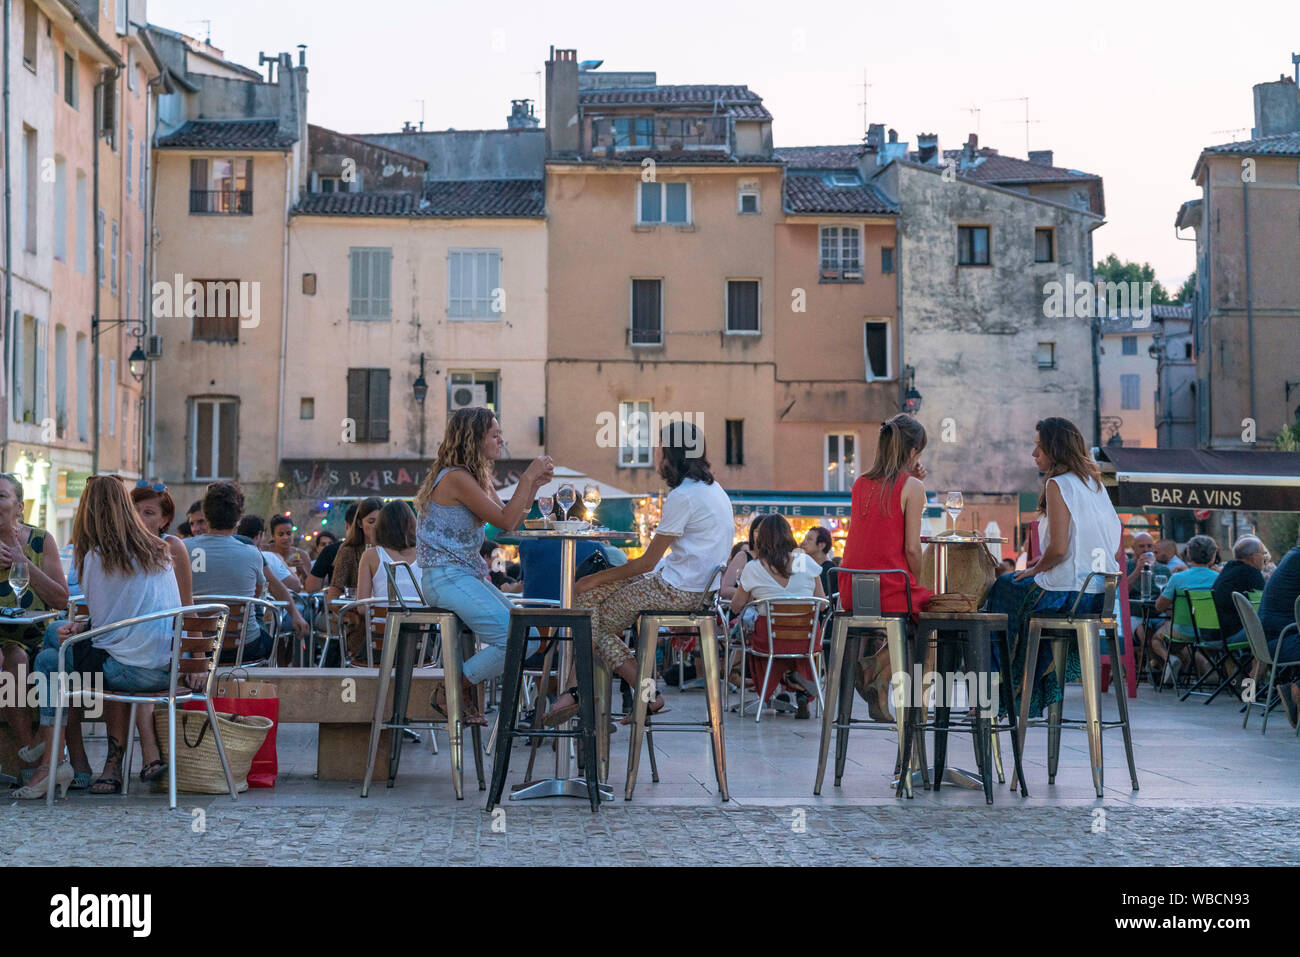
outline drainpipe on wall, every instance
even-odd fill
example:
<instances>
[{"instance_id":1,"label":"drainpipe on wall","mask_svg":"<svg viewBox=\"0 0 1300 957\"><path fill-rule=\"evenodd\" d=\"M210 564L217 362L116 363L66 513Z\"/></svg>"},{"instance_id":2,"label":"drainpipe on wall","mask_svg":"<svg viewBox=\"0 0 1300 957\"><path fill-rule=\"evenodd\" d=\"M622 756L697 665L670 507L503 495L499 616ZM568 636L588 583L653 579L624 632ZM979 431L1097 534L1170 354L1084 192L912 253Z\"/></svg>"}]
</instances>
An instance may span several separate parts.
<instances>
[{"instance_id":1,"label":"drainpipe on wall","mask_svg":"<svg viewBox=\"0 0 1300 957\"><path fill-rule=\"evenodd\" d=\"M1100 403L1100 377L1099 358L1101 342L1101 327L1100 318L1094 315L1091 320L1091 339L1093 394L1093 429L1094 435L1093 446L1100 449L1102 445ZM1095 269L1093 239L1094 227L1088 231L1086 239L1088 271L1088 282L1095 289Z\"/></svg>"},{"instance_id":2,"label":"drainpipe on wall","mask_svg":"<svg viewBox=\"0 0 1300 957\"><path fill-rule=\"evenodd\" d=\"M1256 433L1258 429L1256 403L1255 360L1253 317L1253 295L1251 261L1249 206L1249 182L1243 179L1243 203L1245 271L1247 318L1248 369L1249 373L1249 415ZM1257 441L1251 441L1252 448L1257 447Z\"/></svg>"},{"instance_id":3,"label":"drainpipe on wall","mask_svg":"<svg viewBox=\"0 0 1300 957\"><path fill-rule=\"evenodd\" d=\"M12 306L11 178L10 101L10 56L11 0L4 0L3 50L3 144L4 154L3 173L4 213L3 235L4 251L4 284L3 297L5 310L0 328L3 332L4 369L0 371L0 382L4 382L11 371L10 352L12 337ZM4 398L0 403L0 412L4 417L0 430L4 437L0 447L0 471L6 468L7 447L9 443L9 406L12 393L12 383L7 383Z\"/></svg>"},{"instance_id":4,"label":"drainpipe on wall","mask_svg":"<svg viewBox=\"0 0 1300 957\"><path fill-rule=\"evenodd\" d=\"M102 72L101 77L95 88L92 111L92 198L90 215L93 225L92 229L94 254L93 258L92 279L94 290L91 331L92 349L92 464L91 475L98 474L99 462L101 415L100 334L99 328L101 291L102 285L100 280L102 256L99 238L100 167L99 154L99 112L105 79ZM107 235L107 220L103 228Z\"/></svg>"},{"instance_id":5,"label":"drainpipe on wall","mask_svg":"<svg viewBox=\"0 0 1300 957\"><path fill-rule=\"evenodd\" d=\"M896 319L899 356L898 373L898 396L897 409L903 410L906 398L906 385L904 373L905 366L903 324L902 267L902 247L901 215L896 221L894 269L896 276Z\"/></svg>"},{"instance_id":6,"label":"drainpipe on wall","mask_svg":"<svg viewBox=\"0 0 1300 957\"><path fill-rule=\"evenodd\" d=\"M283 460L284 415L285 411L287 331L289 288L289 233L290 215L293 199L292 193L293 187L294 155L292 150L285 154L285 198L282 249L282 290L280 363L279 372L275 474L279 475L280 464Z\"/></svg>"}]
</instances>

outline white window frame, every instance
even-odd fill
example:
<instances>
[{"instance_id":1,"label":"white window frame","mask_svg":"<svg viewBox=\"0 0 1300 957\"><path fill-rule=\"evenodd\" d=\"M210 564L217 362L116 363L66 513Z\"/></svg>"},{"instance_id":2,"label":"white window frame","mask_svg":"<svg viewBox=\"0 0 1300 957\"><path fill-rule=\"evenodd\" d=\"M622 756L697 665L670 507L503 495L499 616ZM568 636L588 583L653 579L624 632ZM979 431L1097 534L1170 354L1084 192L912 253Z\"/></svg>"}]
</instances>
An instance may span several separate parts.
<instances>
[{"instance_id":1,"label":"white window frame","mask_svg":"<svg viewBox=\"0 0 1300 957\"><path fill-rule=\"evenodd\" d=\"M862 224L848 223L825 223L818 226L818 265L820 282L862 282L865 277L865 263L864 248L865 232ZM856 234L857 244L857 266L846 265L844 253L845 241L845 231L851 231ZM834 265L828 264L823 252L826 241L826 232L833 229L837 231L835 240L836 252Z\"/></svg>"},{"instance_id":2,"label":"white window frame","mask_svg":"<svg viewBox=\"0 0 1300 957\"><path fill-rule=\"evenodd\" d=\"M68 200L67 163L65 157L56 155L55 159L54 234L54 258L66 264L68 260Z\"/></svg>"},{"instance_id":3,"label":"white window frame","mask_svg":"<svg viewBox=\"0 0 1300 957\"><path fill-rule=\"evenodd\" d=\"M88 179L83 170L78 169L76 174L74 196L76 222L75 237L76 247L74 257L76 270L79 275L85 275L88 269L89 221L89 194Z\"/></svg>"},{"instance_id":4,"label":"white window frame","mask_svg":"<svg viewBox=\"0 0 1300 957\"><path fill-rule=\"evenodd\" d=\"M692 184L688 181L678 180L657 181L652 183L645 183L639 180L636 185L635 196L635 221L638 226L667 226L686 227L694 225L693 194ZM670 222L662 218L667 215L667 209L666 190L668 185L681 185L685 187L686 193L686 218L684 222ZM648 221L643 218L642 211L642 188L647 185L658 186L660 191L660 211L661 219L654 221Z\"/></svg>"},{"instance_id":5,"label":"white window frame","mask_svg":"<svg viewBox=\"0 0 1300 957\"><path fill-rule=\"evenodd\" d=\"M853 484L857 477L857 464L860 448L858 432L831 432L824 434L823 451L824 491L851 491ZM843 454L844 445L843 438L852 437L854 448L854 465L851 475L845 475L849 470ZM836 468L832 471L829 447L831 437L840 438L840 460L836 463ZM832 484L832 475L836 477Z\"/></svg>"},{"instance_id":6,"label":"white window frame","mask_svg":"<svg viewBox=\"0 0 1300 957\"><path fill-rule=\"evenodd\" d=\"M737 202L737 213L740 215L758 215L762 213L761 187L757 186L738 187ZM755 200L755 209L751 211L747 211L743 208L744 204L744 198L747 196L753 196Z\"/></svg>"},{"instance_id":7,"label":"white window frame","mask_svg":"<svg viewBox=\"0 0 1300 957\"><path fill-rule=\"evenodd\" d=\"M892 319L867 317L864 321L863 338L865 381L870 382L895 381L896 375L894 364L894 325ZM886 330L886 373L882 376L877 376L873 374L867 347L867 339L868 327L872 325L884 325Z\"/></svg>"},{"instance_id":8,"label":"white window frame","mask_svg":"<svg viewBox=\"0 0 1300 957\"><path fill-rule=\"evenodd\" d=\"M649 399L629 399L619 401L618 416L618 468L651 468L653 464L653 437L649 434L653 423L653 401ZM632 421L632 417L641 415L644 407L644 425L639 427ZM644 439L636 445L624 444L627 438Z\"/></svg>"},{"instance_id":9,"label":"white window frame","mask_svg":"<svg viewBox=\"0 0 1300 957\"><path fill-rule=\"evenodd\" d=\"M729 276L724 281L723 287L724 297L723 308L724 328L725 334L729 336L761 336L763 329L762 319L763 311L763 293L762 282L759 277ZM758 286L757 317L757 328L753 330L734 330L730 328L730 311L729 306L730 286L731 282L753 282Z\"/></svg>"},{"instance_id":10,"label":"white window frame","mask_svg":"<svg viewBox=\"0 0 1300 957\"><path fill-rule=\"evenodd\" d=\"M231 398L198 396L189 398L189 422L187 444L188 471L192 482L232 481L236 479L237 473L226 476L217 474L203 476L198 474L197 467L198 452L197 447L197 429L198 409L200 405L214 405L213 418L211 458L212 467L219 472L221 439L220 432L221 416L219 406L223 404L232 404L236 407L235 416L235 428L238 435L238 399ZM236 439L235 447L236 451L232 472L238 473L238 443Z\"/></svg>"},{"instance_id":11,"label":"white window frame","mask_svg":"<svg viewBox=\"0 0 1300 957\"><path fill-rule=\"evenodd\" d=\"M1041 341L1037 343L1036 352L1036 360L1037 368L1044 371L1057 369L1057 359L1055 347L1055 341ZM1047 347L1047 351L1050 356L1050 363L1044 364L1043 359L1044 347Z\"/></svg>"},{"instance_id":12,"label":"white window frame","mask_svg":"<svg viewBox=\"0 0 1300 957\"><path fill-rule=\"evenodd\" d=\"M504 262L503 250L498 247L457 247L448 249L446 263L447 290L446 297L447 318L453 321L492 322L500 320L507 309L493 310L494 292L505 289L502 274ZM462 256L470 256L473 289L470 296L462 296L452 299L452 275ZM485 255L488 269L486 296L478 296L480 262ZM494 257L496 265L496 284L491 286L491 264Z\"/></svg>"}]
</instances>

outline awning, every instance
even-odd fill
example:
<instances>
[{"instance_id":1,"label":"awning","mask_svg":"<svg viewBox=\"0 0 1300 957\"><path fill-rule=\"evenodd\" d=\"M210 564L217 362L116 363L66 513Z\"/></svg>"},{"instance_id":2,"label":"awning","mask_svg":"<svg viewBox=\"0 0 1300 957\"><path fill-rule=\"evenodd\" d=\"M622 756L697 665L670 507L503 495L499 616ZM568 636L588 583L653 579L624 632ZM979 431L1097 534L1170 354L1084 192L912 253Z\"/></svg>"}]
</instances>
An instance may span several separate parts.
<instances>
[{"instance_id":1,"label":"awning","mask_svg":"<svg viewBox=\"0 0 1300 957\"><path fill-rule=\"evenodd\" d=\"M1098 451L1112 499L1117 506L1201 510L1300 511L1300 452L1224 451L1189 449L1149 449L1106 447ZM1113 465L1113 473L1105 467Z\"/></svg>"},{"instance_id":2,"label":"awning","mask_svg":"<svg viewBox=\"0 0 1300 957\"><path fill-rule=\"evenodd\" d=\"M738 517L746 517L763 514L780 514L789 518L826 518L847 519L851 518L851 492L822 492L767 490L733 490L727 491L733 505L734 514ZM936 504L934 493L929 493L924 516L936 519L944 514L942 507Z\"/></svg>"},{"instance_id":3,"label":"awning","mask_svg":"<svg viewBox=\"0 0 1300 957\"><path fill-rule=\"evenodd\" d=\"M433 460L407 459L358 459L354 460L281 460L280 480L284 481L288 495L334 501L363 499L374 496L385 498L414 498ZM503 459L496 462L496 482L498 488L516 483L529 464L528 460Z\"/></svg>"}]
</instances>

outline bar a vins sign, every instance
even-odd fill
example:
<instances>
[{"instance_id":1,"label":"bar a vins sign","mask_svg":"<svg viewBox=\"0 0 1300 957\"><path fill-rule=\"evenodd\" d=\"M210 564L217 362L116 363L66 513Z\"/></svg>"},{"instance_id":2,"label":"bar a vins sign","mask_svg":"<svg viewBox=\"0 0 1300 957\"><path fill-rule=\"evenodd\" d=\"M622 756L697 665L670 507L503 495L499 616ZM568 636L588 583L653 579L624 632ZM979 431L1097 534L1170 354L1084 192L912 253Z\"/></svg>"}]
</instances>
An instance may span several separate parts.
<instances>
[{"instance_id":1,"label":"bar a vins sign","mask_svg":"<svg viewBox=\"0 0 1300 957\"><path fill-rule=\"evenodd\" d=\"M1288 511L1300 509L1300 487L1291 486L1237 485L1208 484L1195 482L1139 482L1121 480L1113 492L1116 506L1141 506L1153 508Z\"/></svg>"}]
</instances>

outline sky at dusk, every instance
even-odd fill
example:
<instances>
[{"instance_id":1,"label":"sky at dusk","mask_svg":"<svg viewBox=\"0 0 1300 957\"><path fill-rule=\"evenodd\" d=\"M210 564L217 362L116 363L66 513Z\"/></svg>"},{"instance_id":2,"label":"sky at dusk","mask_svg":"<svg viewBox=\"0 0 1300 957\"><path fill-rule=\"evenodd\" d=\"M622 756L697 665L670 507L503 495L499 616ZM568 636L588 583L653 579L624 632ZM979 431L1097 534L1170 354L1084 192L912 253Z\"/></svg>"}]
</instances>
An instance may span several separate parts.
<instances>
[{"instance_id":1,"label":"sky at dusk","mask_svg":"<svg viewBox=\"0 0 1300 957\"><path fill-rule=\"evenodd\" d=\"M1085 5L1027 2L876 4L839 0L813 5L795 3L567 2L560 4L499 0L468 4L399 0L359 3L328 0L148 0L147 18L160 26L206 38L237 62L256 68L258 55L308 47L310 121L350 133L394 131L424 115L425 130L503 128L512 97L541 99L541 73L550 46L577 48L579 59L603 59L605 70L656 70L660 83L742 83L759 94L772 115L776 146L857 143L864 133L864 89L868 119L896 129L914 148L918 132L936 132L944 149L959 147L971 131L1004 154L1024 157L1028 149L1053 149L1055 164L1104 176L1107 223L1094 234L1095 254L1151 263L1164 285L1176 289L1194 266L1194 244L1177 238L1173 220L1181 202L1201 195L1190 177L1201 147L1250 137L1253 84L1293 75L1292 52L1300 52L1300 2L1263 0L1243 5L1099 0Z\"/></svg>"}]
</instances>

